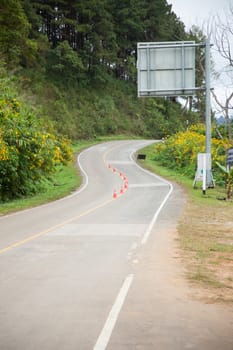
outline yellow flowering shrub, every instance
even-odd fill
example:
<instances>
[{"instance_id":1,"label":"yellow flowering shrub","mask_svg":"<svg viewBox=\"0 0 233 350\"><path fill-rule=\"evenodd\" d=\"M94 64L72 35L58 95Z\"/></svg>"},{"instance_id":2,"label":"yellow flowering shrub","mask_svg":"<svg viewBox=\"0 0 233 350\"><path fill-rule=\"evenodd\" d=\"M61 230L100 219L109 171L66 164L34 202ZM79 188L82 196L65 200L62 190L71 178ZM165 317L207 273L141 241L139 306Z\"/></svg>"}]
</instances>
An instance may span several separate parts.
<instances>
[{"instance_id":1,"label":"yellow flowering shrub","mask_svg":"<svg viewBox=\"0 0 233 350\"><path fill-rule=\"evenodd\" d=\"M154 159L164 166L175 169L179 171L183 174L193 178L195 174L195 172L197 161L197 154L201 152L205 152L205 137L202 131L205 131L204 126L199 125L191 127L188 131L184 132L180 132L166 139L164 143L159 143L154 146ZM223 140L212 138L211 144L212 160L212 164L215 176L217 181L222 182L222 176L216 163L217 162L224 164L226 159L226 151L231 145L227 140Z\"/></svg>"},{"instance_id":2,"label":"yellow flowering shrub","mask_svg":"<svg viewBox=\"0 0 233 350\"><path fill-rule=\"evenodd\" d=\"M30 113L23 110L19 102L15 99L5 97L0 100L0 123L1 127L0 132L0 200L4 200L30 194L38 190L38 185L42 179L46 177L56 169L56 165L61 164L65 164L72 159L72 153L69 141L62 137L56 136L54 132L47 129L40 120Z\"/></svg>"},{"instance_id":3,"label":"yellow flowering shrub","mask_svg":"<svg viewBox=\"0 0 233 350\"><path fill-rule=\"evenodd\" d=\"M2 131L0 128L0 161L3 161L8 159L8 151L7 146L4 141L2 135Z\"/></svg>"}]
</instances>

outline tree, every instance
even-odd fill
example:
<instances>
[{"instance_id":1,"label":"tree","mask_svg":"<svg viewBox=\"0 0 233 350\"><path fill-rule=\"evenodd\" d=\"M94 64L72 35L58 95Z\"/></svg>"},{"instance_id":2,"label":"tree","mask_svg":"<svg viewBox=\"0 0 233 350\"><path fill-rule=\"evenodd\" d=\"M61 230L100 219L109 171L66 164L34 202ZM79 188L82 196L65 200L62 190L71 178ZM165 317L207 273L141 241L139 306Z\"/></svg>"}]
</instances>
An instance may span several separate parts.
<instances>
[{"instance_id":1,"label":"tree","mask_svg":"<svg viewBox=\"0 0 233 350\"><path fill-rule=\"evenodd\" d=\"M118 48L116 66L116 76L134 80L136 75L136 68L133 76L129 73L133 71L132 67L136 67L136 48L137 42L144 41L156 41L183 40L185 36L184 25L171 9L171 5L168 5L166 0L158 0L154 1L148 0L127 0L123 2L114 0L112 0L112 14L115 25L116 40Z\"/></svg>"},{"instance_id":2,"label":"tree","mask_svg":"<svg viewBox=\"0 0 233 350\"><path fill-rule=\"evenodd\" d=\"M97 0L93 2L93 0L87 0L78 6L77 11L79 18L79 24L86 29L83 38L82 46L80 48L82 52L83 59L88 66L88 71L92 76L98 74L102 70L112 71L111 67L115 60L117 48L116 37L114 30L113 20L111 10L111 5L108 0Z\"/></svg>"},{"instance_id":3,"label":"tree","mask_svg":"<svg viewBox=\"0 0 233 350\"><path fill-rule=\"evenodd\" d=\"M122 2L115 0L15 0L7 1L3 0L5 13L4 18L10 18L1 34L6 37L2 46L3 50L15 52L15 58L21 57L21 63L26 66L33 58L37 65L44 65L47 56L50 60L53 55L48 54L50 44L51 50L56 50L61 43L66 42L77 53L80 63L84 67L86 76L99 82L108 80L110 75L114 74L118 78L136 82L136 47L138 41L158 41L185 40L186 36L184 25L172 10L172 6L168 4L166 0L126 0ZM10 22L12 12L16 18L17 26ZM21 24L20 31L16 28ZM15 43L19 40L16 46L11 43ZM13 36L15 30L18 34ZM16 11L13 9L16 3Z\"/></svg>"},{"instance_id":4,"label":"tree","mask_svg":"<svg viewBox=\"0 0 233 350\"><path fill-rule=\"evenodd\" d=\"M228 137L232 144L232 123L230 117L230 110L233 109L233 94L232 90L233 84L233 27L233 5L231 5L224 21L218 16L213 20L212 25L212 38L216 47L218 52L224 61L224 68L215 73L215 77L219 82L220 80L224 81L225 98L219 96L212 90L212 94L217 105L219 109L223 112L225 116L227 129Z\"/></svg>"},{"instance_id":5,"label":"tree","mask_svg":"<svg viewBox=\"0 0 233 350\"><path fill-rule=\"evenodd\" d=\"M19 0L2 0L0 3L0 52L3 58L7 63L9 67L11 67L18 63L24 54L29 48L31 43L28 39L29 29L30 31L30 25L24 12Z\"/></svg>"},{"instance_id":6,"label":"tree","mask_svg":"<svg viewBox=\"0 0 233 350\"><path fill-rule=\"evenodd\" d=\"M48 65L47 69L50 75L56 80L62 80L63 82L65 76L67 83L74 83L78 82L81 76L85 69L79 56L78 57L78 53L73 50L67 41L62 41L55 49L51 50L48 56Z\"/></svg>"}]
</instances>

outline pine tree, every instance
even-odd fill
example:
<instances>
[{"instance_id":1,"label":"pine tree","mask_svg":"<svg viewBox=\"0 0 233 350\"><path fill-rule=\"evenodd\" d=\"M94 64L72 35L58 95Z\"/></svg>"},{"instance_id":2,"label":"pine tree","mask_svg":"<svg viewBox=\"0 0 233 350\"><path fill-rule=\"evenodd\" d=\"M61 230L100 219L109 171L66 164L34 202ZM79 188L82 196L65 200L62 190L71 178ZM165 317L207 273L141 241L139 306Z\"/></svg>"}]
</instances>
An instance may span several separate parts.
<instances>
[{"instance_id":1,"label":"pine tree","mask_svg":"<svg viewBox=\"0 0 233 350\"><path fill-rule=\"evenodd\" d=\"M7 63L9 67L16 65L21 59L23 54L27 49L29 45L28 36L30 28L30 25L24 12L19 0L2 0L0 4L0 52L3 58Z\"/></svg>"}]
</instances>

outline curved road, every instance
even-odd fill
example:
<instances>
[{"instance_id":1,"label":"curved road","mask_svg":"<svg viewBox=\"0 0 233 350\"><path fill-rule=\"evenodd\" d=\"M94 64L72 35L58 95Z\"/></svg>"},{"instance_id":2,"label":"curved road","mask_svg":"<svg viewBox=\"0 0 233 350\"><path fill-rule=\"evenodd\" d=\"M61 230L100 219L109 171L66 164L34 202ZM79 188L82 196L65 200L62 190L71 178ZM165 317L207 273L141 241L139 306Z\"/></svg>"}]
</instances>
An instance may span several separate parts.
<instances>
[{"instance_id":1,"label":"curved road","mask_svg":"<svg viewBox=\"0 0 233 350\"><path fill-rule=\"evenodd\" d=\"M188 295L189 290L182 278L182 268L175 258L174 238L176 222L184 202L184 197L179 188L174 187L166 181L140 168L133 160L133 152L152 142L148 141L118 141L97 145L80 154L78 161L85 180L81 189L68 197L53 203L0 218L0 350L54 350L155 349L161 350L202 349L233 349L232 328L232 313L221 306L206 305L190 299Z\"/></svg>"}]
</instances>

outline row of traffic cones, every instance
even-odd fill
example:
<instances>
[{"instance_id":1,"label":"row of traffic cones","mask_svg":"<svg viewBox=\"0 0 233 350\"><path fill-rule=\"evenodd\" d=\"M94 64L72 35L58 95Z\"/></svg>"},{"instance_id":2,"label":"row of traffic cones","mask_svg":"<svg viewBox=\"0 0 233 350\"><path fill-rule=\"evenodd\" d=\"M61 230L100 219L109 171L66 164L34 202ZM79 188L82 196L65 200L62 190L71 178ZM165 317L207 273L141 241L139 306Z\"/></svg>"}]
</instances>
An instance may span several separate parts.
<instances>
[{"instance_id":1,"label":"row of traffic cones","mask_svg":"<svg viewBox=\"0 0 233 350\"><path fill-rule=\"evenodd\" d=\"M128 188L129 184L128 186L128 180L126 176L124 175L123 174L123 173L118 171L115 167L113 168L109 163L108 168L110 169L114 172L112 173L118 173L118 175L122 178L124 182L120 189L120 191L121 192L117 193L116 188L113 193L113 198L115 199L120 195L124 194Z\"/></svg>"}]
</instances>

